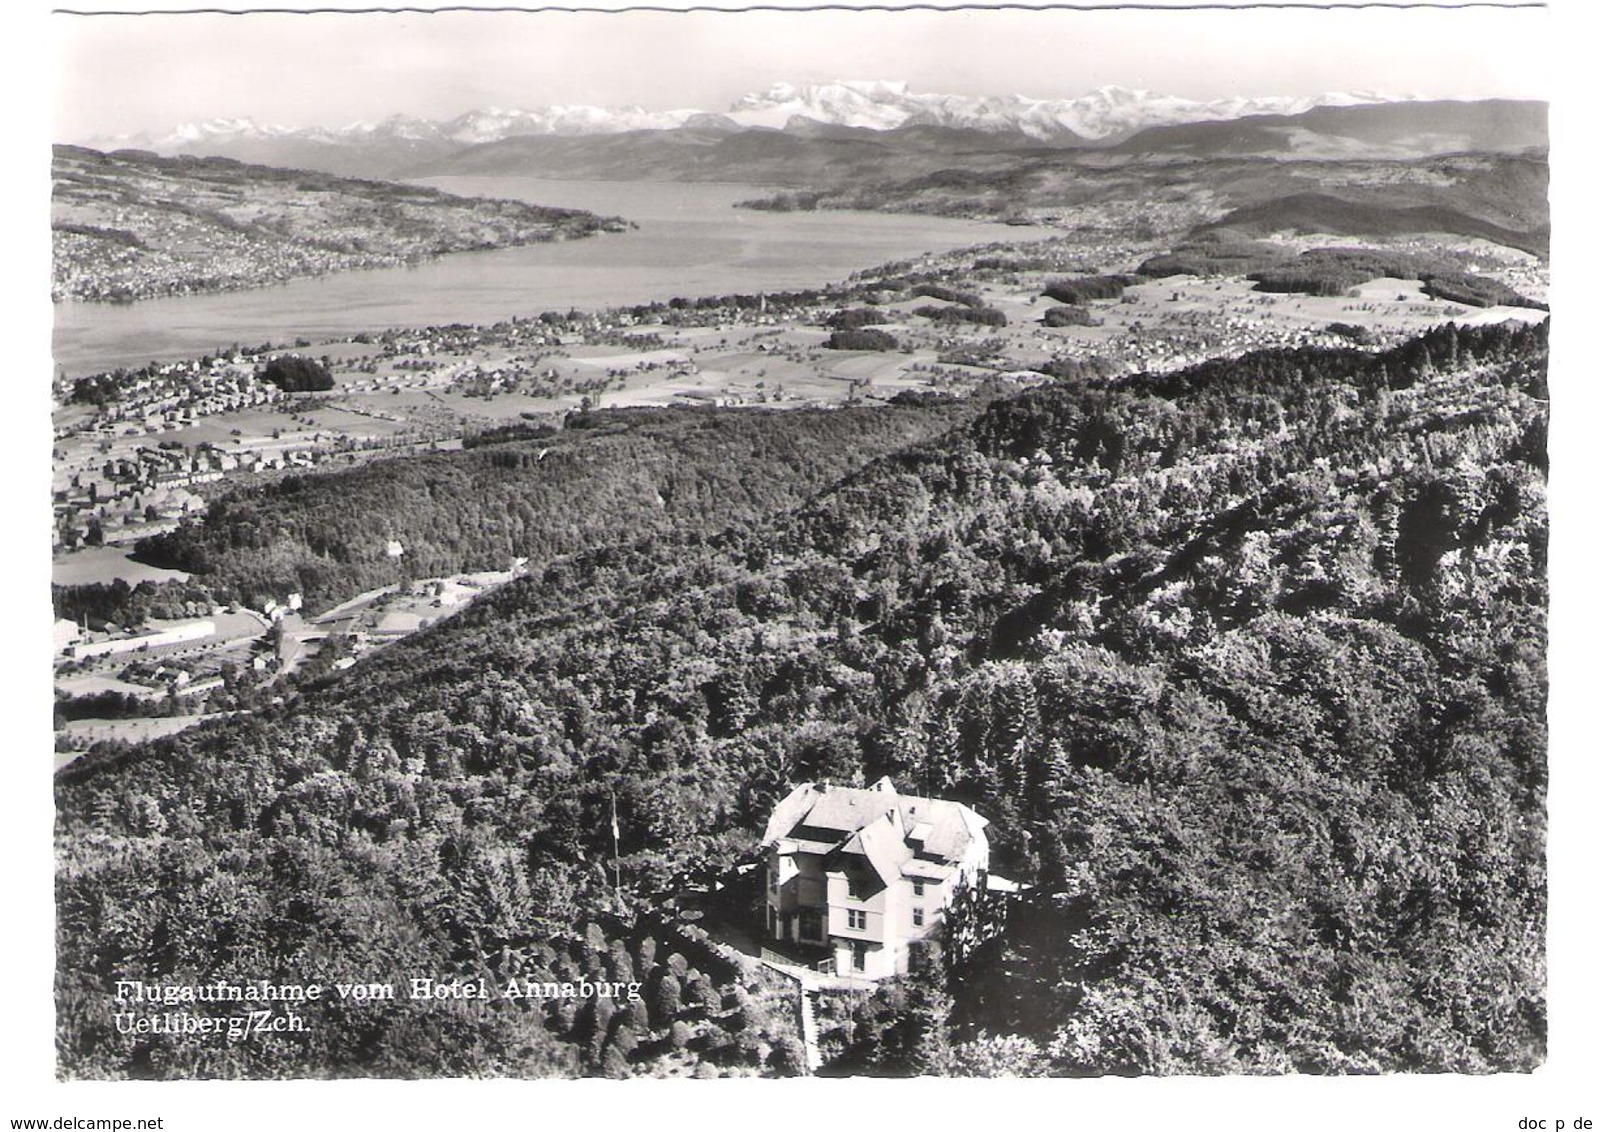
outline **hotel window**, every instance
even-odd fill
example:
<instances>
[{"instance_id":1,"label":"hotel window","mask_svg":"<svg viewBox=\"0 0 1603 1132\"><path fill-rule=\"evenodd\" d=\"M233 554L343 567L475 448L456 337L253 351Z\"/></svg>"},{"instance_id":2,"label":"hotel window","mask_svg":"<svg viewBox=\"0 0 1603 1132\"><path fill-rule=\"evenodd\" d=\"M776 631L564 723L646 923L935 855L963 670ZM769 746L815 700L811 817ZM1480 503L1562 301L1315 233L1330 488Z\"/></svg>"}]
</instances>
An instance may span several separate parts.
<instances>
[{"instance_id":1,"label":"hotel window","mask_svg":"<svg viewBox=\"0 0 1603 1132\"><path fill-rule=\"evenodd\" d=\"M770 893L777 893L779 886L779 871L777 865L769 870L768 887Z\"/></svg>"},{"instance_id":2,"label":"hotel window","mask_svg":"<svg viewBox=\"0 0 1603 1132\"><path fill-rule=\"evenodd\" d=\"M862 910L848 910L847 914L848 924L848 928L854 930L866 930L866 911Z\"/></svg>"},{"instance_id":3,"label":"hotel window","mask_svg":"<svg viewBox=\"0 0 1603 1132\"><path fill-rule=\"evenodd\" d=\"M920 927L924 925L924 909L920 907L916 907L912 909L912 922L914 927Z\"/></svg>"},{"instance_id":4,"label":"hotel window","mask_svg":"<svg viewBox=\"0 0 1603 1132\"><path fill-rule=\"evenodd\" d=\"M912 881L913 895L916 897L922 897L924 894L925 881L916 879Z\"/></svg>"},{"instance_id":5,"label":"hotel window","mask_svg":"<svg viewBox=\"0 0 1603 1132\"><path fill-rule=\"evenodd\" d=\"M854 970L861 971L865 969L866 954L867 948L865 944L861 943L853 943L853 966Z\"/></svg>"}]
</instances>

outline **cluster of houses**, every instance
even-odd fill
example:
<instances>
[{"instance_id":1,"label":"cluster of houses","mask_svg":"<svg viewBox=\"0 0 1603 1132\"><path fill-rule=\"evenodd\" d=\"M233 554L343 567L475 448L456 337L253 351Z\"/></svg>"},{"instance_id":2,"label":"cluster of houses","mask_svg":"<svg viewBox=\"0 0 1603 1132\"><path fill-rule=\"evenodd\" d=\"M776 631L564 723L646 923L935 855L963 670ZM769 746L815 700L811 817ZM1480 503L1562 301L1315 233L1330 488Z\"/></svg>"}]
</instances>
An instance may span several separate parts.
<instances>
[{"instance_id":1,"label":"cluster of houses","mask_svg":"<svg viewBox=\"0 0 1603 1132\"><path fill-rule=\"evenodd\" d=\"M166 529L184 517L204 508L204 500L192 488L220 479L229 472L265 467L283 458L256 452L235 453L205 445L192 451L181 447L140 446L104 461L98 468L73 471L52 492L57 549L94 527L99 542L126 542Z\"/></svg>"},{"instance_id":2,"label":"cluster of houses","mask_svg":"<svg viewBox=\"0 0 1603 1132\"><path fill-rule=\"evenodd\" d=\"M1094 352L1130 372L1166 372L1191 366L1213 358L1238 355L1253 350L1315 346L1351 346L1352 342L1318 327L1290 327L1243 320L1228 320L1222 325L1188 330L1165 323L1162 334L1152 334L1134 330L1095 344Z\"/></svg>"},{"instance_id":3,"label":"cluster of houses","mask_svg":"<svg viewBox=\"0 0 1603 1132\"><path fill-rule=\"evenodd\" d=\"M397 241L397 247L382 252L353 250L353 241L374 236L370 225L321 225L317 240L294 240L263 233L231 232L215 224L184 220L181 213L169 210L142 209L116 212L110 220L117 230L132 232L145 246L137 247L116 240L58 228L52 231L54 266L51 291L53 301L129 301L248 288L351 269L399 266L428 257L434 250L424 239ZM103 227L106 218L88 217Z\"/></svg>"},{"instance_id":4,"label":"cluster of houses","mask_svg":"<svg viewBox=\"0 0 1603 1132\"><path fill-rule=\"evenodd\" d=\"M57 440L87 431L110 436L155 433L186 426L205 416L241 411L278 402L284 395L276 385L259 380L254 372L255 356L236 354L232 356L154 364L132 371L119 371L90 379L97 385L114 390L115 398L107 398L92 421L74 421L57 430ZM78 382L58 376L53 393L58 404L76 399Z\"/></svg>"}]
</instances>

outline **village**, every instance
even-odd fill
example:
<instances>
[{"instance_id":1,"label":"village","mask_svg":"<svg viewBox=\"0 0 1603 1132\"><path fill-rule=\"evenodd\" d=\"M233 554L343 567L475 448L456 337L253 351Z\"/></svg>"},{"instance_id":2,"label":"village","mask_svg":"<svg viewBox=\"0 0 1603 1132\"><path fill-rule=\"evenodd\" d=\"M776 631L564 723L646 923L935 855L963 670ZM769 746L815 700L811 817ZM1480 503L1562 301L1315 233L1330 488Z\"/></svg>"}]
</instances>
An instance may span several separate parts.
<instances>
[{"instance_id":1,"label":"village","mask_svg":"<svg viewBox=\"0 0 1603 1132\"><path fill-rule=\"evenodd\" d=\"M284 243L218 230L214 226L163 217L158 228L161 241L177 245L204 241L205 253L182 255L150 250L107 235L59 229L56 235L57 272L50 291L53 301L94 301L127 302L167 296L211 293L355 269L394 266L408 262L408 256L398 253L354 253L330 247ZM122 224L138 219L118 214L111 219ZM143 231L150 223L136 224Z\"/></svg>"},{"instance_id":2,"label":"village","mask_svg":"<svg viewBox=\"0 0 1603 1132\"><path fill-rule=\"evenodd\" d=\"M193 602L186 619L152 619L143 627L57 619L53 635L57 703L116 704L119 716L79 715L57 731L56 766L65 765L99 741L130 741L173 733L241 706L278 698L294 684L351 667L361 656L430 626L460 610L475 597L520 576L526 563L517 559L504 570L472 572L373 589L316 615L305 611L298 592L265 600L260 609Z\"/></svg>"},{"instance_id":3,"label":"village","mask_svg":"<svg viewBox=\"0 0 1603 1132\"><path fill-rule=\"evenodd\" d=\"M53 301L129 302L152 298L239 290L342 271L413 264L450 251L528 243L585 234L618 224L576 212L544 210L511 202L464 199L421 188L347 179L301 170L271 171L224 160L172 160L134 149L103 153L72 146L57 146L53 166Z\"/></svg>"}]
</instances>

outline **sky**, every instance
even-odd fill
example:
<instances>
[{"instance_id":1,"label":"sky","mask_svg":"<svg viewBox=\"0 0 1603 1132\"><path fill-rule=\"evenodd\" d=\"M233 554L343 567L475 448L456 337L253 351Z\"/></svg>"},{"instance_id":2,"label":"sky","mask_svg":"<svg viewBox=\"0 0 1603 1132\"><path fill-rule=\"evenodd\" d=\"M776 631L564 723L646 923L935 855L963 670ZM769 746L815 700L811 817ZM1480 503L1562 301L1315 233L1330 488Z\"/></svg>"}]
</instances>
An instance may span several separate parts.
<instances>
[{"instance_id":1,"label":"sky","mask_svg":"<svg viewBox=\"0 0 1603 1132\"><path fill-rule=\"evenodd\" d=\"M55 139L72 142L156 130L214 117L249 117L263 124L337 126L399 113L441 120L483 106L522 107L569 104L722 111L743 94L783 82L876 79L905 80L917 92L1065 98L1112 84L1201 99L1368 90L1442 98L1547 97L1549 15L1541 9L1254 11L617 13L251 14L49 16L56 63Z\"/></svg>"}]
</instances>

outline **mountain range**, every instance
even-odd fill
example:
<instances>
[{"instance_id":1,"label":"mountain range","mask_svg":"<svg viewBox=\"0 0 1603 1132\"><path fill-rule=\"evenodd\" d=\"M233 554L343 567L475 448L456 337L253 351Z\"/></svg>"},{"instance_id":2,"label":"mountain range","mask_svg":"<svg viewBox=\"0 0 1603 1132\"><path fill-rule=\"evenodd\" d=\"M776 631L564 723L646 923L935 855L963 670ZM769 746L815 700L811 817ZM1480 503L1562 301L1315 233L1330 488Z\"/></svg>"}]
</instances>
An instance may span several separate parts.
<instances>
[{"instance_id":1,"label":"mountain range","mask_svg":"<svg viewBox=\"0 0 1603 1132\"><path fill-rule=\"evenodd\" d=\"M252 162L318 169L341 174L399 175L421 162L436 161L473 147L527 137L580 138L638 132L687 129L716 134L761 129L803 133L826 126L881 132L921 126L970 130L1057 146L1111 145L1152 127L1235 120L1246 116L1299 114L1315 108L1369 105L1393 100L1375 93L1334 93L1308 98L1235 98L1201 101L1108 85L1075 99L1034 99L1016 95L988 97L913 92L904 81L840 81L797 85L782 83L739 98L724 112L558 105L529 109L481 108L442 121L399 115L332 128L262 125L249 118L219 118L181 125L167 131L87 139L86 144L98 149L139 148L165 155L225 156Z\"/></svg>"}]
</instances>

